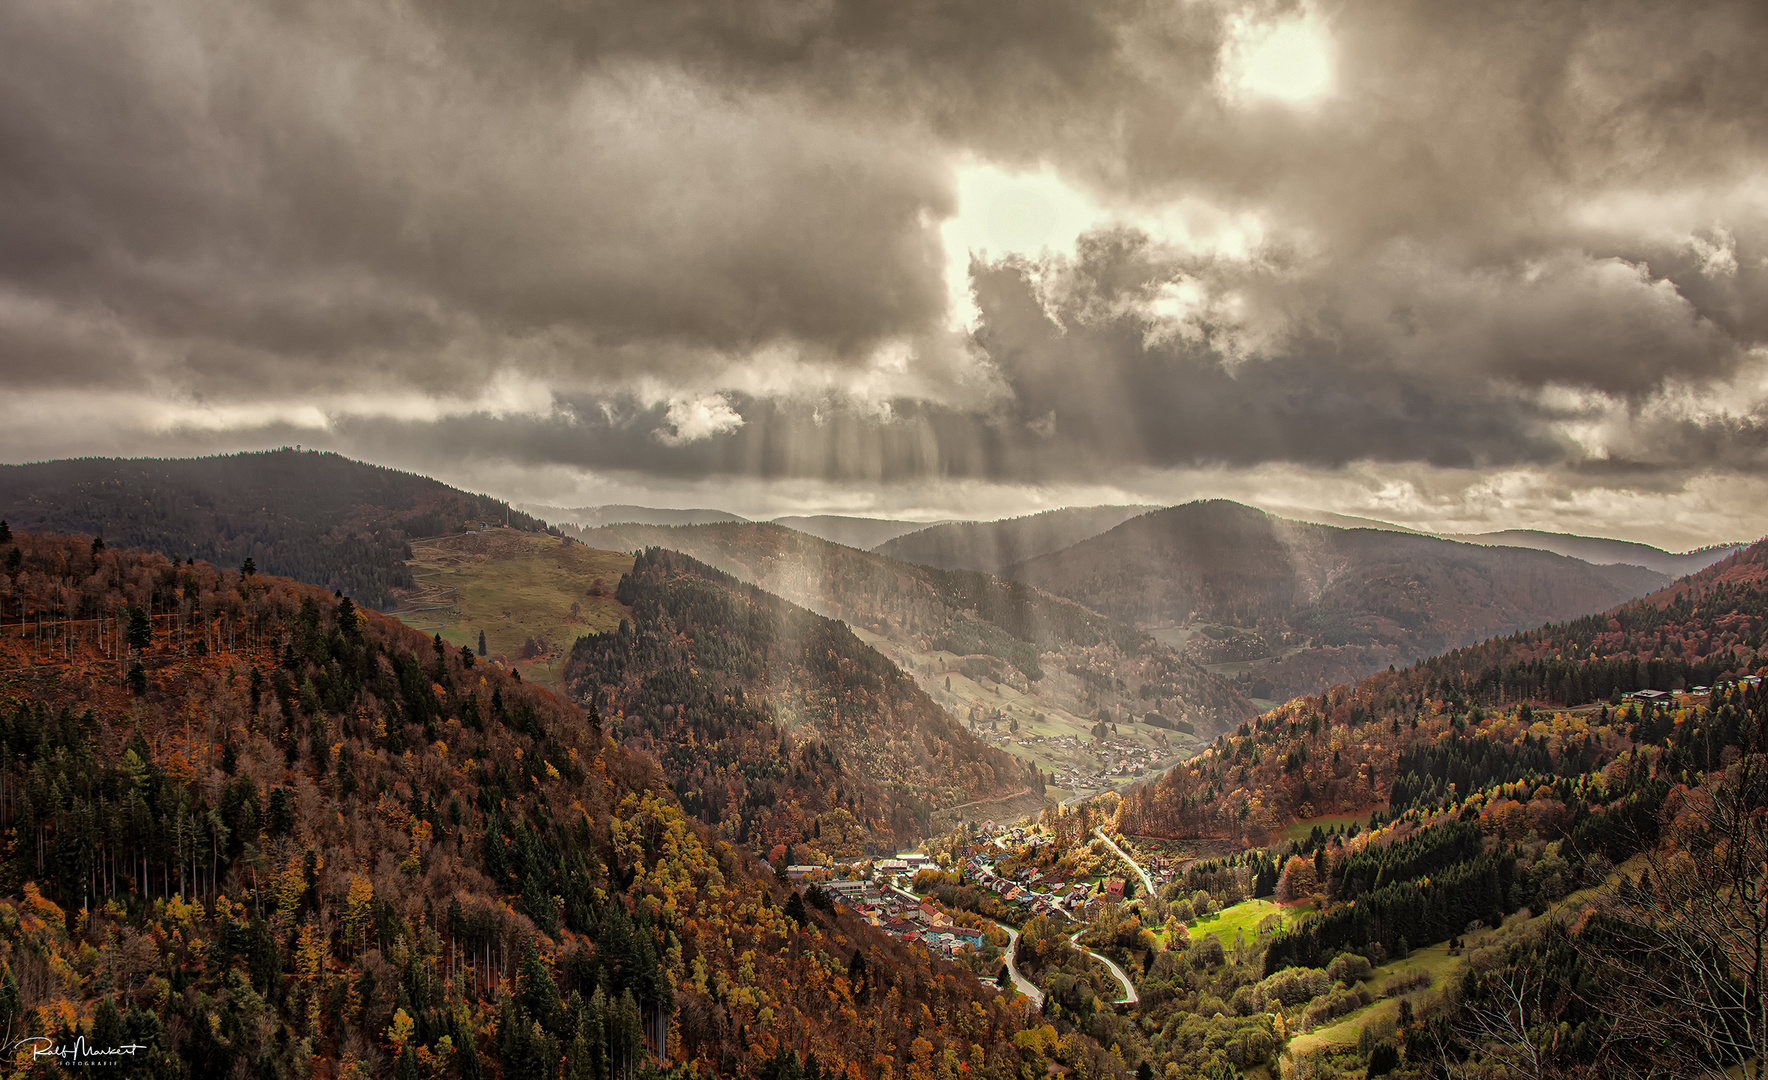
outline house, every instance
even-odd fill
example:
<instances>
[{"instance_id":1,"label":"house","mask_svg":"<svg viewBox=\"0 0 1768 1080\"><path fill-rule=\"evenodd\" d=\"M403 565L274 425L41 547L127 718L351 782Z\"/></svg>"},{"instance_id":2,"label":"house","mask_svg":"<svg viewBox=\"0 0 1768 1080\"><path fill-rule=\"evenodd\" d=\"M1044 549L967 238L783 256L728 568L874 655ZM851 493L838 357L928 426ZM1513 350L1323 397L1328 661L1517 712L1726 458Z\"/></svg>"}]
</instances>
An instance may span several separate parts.
<instances>
[{"instance_id":1,"label":"house","mask_svg":"<svg viewBox=\"0 0 1768 1080\"><path fill-rule=\"evenodd\" d=\"M823 885L824 889L844 902L851 903L864 895L869 890L869 883L856 880L829 881Z\"/></svg>"},{"instance_id":2,"label":"house","mask_svg":"<svg viewBox=\"0 0 1768 1080\"><path fill-rule=\"evenodd\" d=\"M1120 879L1114 879L1105 883L1105 897L1111 901L1121 901L1124 893L1124 881Z\"/></svg>"}]
</instances>

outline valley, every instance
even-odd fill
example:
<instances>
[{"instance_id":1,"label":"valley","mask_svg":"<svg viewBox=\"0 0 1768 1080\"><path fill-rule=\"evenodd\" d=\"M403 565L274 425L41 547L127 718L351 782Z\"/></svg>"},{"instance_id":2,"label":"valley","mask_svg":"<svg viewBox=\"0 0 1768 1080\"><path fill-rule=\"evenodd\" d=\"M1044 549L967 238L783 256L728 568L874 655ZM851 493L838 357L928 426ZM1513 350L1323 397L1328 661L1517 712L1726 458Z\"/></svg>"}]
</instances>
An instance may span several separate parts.
<instances>
[{"instance_id":1,"label":"valley","mask_svg":"<svg viewBox=\"0 0 1768 1080\"><path fill-rule=\"evenodd\" d=\"M626 551L653 545L678 550L828 617L840 619L909 674L956 719L999 740L1000 745L1090 791L1117 785L1130 774L1111 772L1129 752L1170 761L1202 745L1213 733L1252 715L1254 710L1233 687L1140 632L1019 583L970 571L946 571L906 564L771 525L718 524L679 528L631 526L567 531L589 544ZM1121 742L1120 756L1109 763L1077 746L1108 736Z\"/></svg>"},{"instance_id":2,"label":"valley","mask_svg":"<svg viewBox=\"0 0 1768 1080\"><path fill-rule=\"evenodd\" d=\"M337 1063L340 1076L586 1076L745 1075L776 1079L835 1069L883 1080L945 1057L990 1080L1056 1072L1149 1079L1428 1077L1442 1054L1481 1068L1510 1061L1504 1002L1527 999L1515 1031L1570 1033L1547 1050L1548 1076L1648 1058L1672 1074L1703 1054L1736 1065L1747 1049L1715 1050L1687 979L1734 979L1735 949L1711 972L1641 971L1611 933L1741 937L1752 868L1677 852L1763 851L1758 810L1768 705L1762 686L1768 543L1751 546L1672 584L1643 570L1426 548L1353 557L1365 539L1270 526L1230 508L1242 558L1291 559L1290 579L1241 570L1194 578L1189 621L1147 631L1010 577L913 565L767 523L525 530L475 522L408 540L390 616L290 579L66 535L0 532L0 750L0 816L36 841L0 854L0 1018L95 1037L126 1030L168 1070L174 1061L288 1070L297 1057ZM1332 684L1331 646L1298 633L1341 595L1345 625L1419 644L1594 594L1617 602ZM1279 654L1319 688L1278 701L1240 694ZM1381 592L1403 556L1432 621L1407 623ZM1571 964L1605 973L1582 997L1541 995ZM1525 603L1507 582L1518 573L1538 594Z\"/></svg>"}]
</instances>

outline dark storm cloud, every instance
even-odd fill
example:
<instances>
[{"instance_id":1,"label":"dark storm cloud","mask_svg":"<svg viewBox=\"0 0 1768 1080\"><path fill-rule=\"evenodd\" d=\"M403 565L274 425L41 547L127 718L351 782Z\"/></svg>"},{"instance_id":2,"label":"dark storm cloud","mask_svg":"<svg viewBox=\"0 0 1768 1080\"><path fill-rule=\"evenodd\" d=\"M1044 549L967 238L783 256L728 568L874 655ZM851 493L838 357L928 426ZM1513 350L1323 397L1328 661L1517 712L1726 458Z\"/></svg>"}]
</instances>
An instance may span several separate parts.
<instances>
[{"instance_id":1,"label":"dark storm cloud","mask_svg":"<svg viewBox=\"0 0 1768 1080\"><path fill-rule=\"evenodd\" d=\"M1757 365L1768 330L1767 8L1755 3L1222 4L980 0L650 3L140 3L23 0L0 7L0 370L15 393L81 389L260 404L405 390L461 400L500 372L552 388L558 407L398 420L338 414L333 426L348 439L637 473L850 479L970 477L1037 483L1135 468L1379 462L1657 472L1758 468L1762 417L1662 411L1665 394L1718 386ZM948 169L963 152L1012 165L1047 163L1132 214L1181 198L1256 219L1263 239L1246 257L1183 251L1129 229L1092 236L1069 261L978 263L972 282L981 319L972 343L948 337L938 222L955 210ZM1331 31L1335 92L1302 109L1220 93L1221 58L1239 17L1288 18L1307 10ZM793 365L864 373L881 346L906 342L917 354L901 389L812 390ZM679 432L670 411L697 394L742 419ZM1600 456L1566 434L1579 423L1614 436ZM1200 300L1190 314L1162 313L1171 289ZM774 364L778 379L726 377Z\"/></svg>"}]
</instances>

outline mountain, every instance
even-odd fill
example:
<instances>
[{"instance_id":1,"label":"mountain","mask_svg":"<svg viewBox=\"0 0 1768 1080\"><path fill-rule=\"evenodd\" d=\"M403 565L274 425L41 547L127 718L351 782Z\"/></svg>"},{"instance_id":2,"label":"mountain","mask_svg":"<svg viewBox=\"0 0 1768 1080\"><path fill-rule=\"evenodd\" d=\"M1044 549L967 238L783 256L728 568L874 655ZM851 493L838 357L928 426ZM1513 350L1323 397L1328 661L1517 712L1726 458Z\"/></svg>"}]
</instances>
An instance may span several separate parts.
<instances>
[{"instance_id":1,"label":"mountain","mask_svg":"<svg viewBox=\"0 0 1768 1080\"><path fill-rule=\"evenodd\" d=\"M927 523L897 520L829 515L787 516L773 519L773 523L831 542L863 550L869 550L904 534L926 529Z\"/></svg>"},{"instance_id":2,"label":"mountain","mask_svg":"<svg viewBox=\"0 0 1768 1080\"><path fill-rule=\"evenodd\" d=\"M946 569L964 569L997 574L1007 566L1070 546L1104 532L1133 517L1158 508L1150 506L1099 506L1060 509L1001 521L947 523L897 537L873 548L877 553L898 560Z\"/></svg>"},{"instance_id":3,"label":"mountain","mask_svg":"<svg viewBox=\"0 0 1768 1080\"><path fill-rule=\"evenodd\" d=\"M550 521L570 522L586 529L618 524L690 525L720 522L739 522L747 519L720 510L710 509L667 509L618 504L572 508L529 504L523 508Z\"/></svg>"},{"instance_id":4,"label":"mountain","mask_svg":"<svg viewBox=\"0 0 1768 1080\"><path fill-rule=\"evenodd\" d=\"M579 637L565 666L563 680L574 698L609 716L620 741L661 761L686 809L732 840L765 851L780 843L794 847L797 864L890 852L927 834L932 811L955 805L1010 798L1040 786L1035 773L1012 756L986 745L950 718L910 678L840 625L677 553L654 548L640 554L615 596L633 615L616 630Z\"/></svg>"},{"instance_id":5,"label":"mountain","mask_svg":"<svg viewBox=\"0 0 1768 1080\"><path fill-rule=\"evenodd\" d=\"M670 783L646 754L624 750L570 703L315 586L90 544L90 537L19 535L0 543L6 611L25 605L31 632L12 621L0 629L0 793L15 842L0 853L0 1026L39 1040L7 1046L8 1072L40 1072L33 1047L133 1047L104 1065L125 1076L601 1078L658 1074L804 1076L797 1054L816 1061L814 1076L912 1075L929 1061L988 1061L1000 1076L1047 1075L1057 1048L1032 1033L1024 1006L922 948L885 935L845 908L813 902L683 813ZM122 618L57 619L67 589ZM1079 1035L1062 1049L1108 1057Z\"/></svg>"},{"instance_id":6,"label":"mountain","mask_svg":"<svg viewBox=\"0 0 1768 1080\"><path fill-rule=\"evenodd\" d=\"M24 465L0 465L0 518L18 529L102 535L108 543L182 554L231 567L252 558L258 570L341 590L362 603L384 610L394 603L393 589L414 584L405 563L409 539L461 531L484 522L543 532L546 524L489 497L466 493L426 477L357 462L335 454L285 449L192 459L76 459Z\"/></svg>"},{"instance_id":7,"label":"mountain","mask_svg":"<svg viewBox=\"0 0 1768 1080\"><path fill-rule=\"evenodd\" d=\"M1677 691L1752 673L1768 662L1763 620L1768 620L1768 541L1762 541L1660 591L1608 611L1493 639L1429 659L1406 671L1379 676L1378 683L1401 695L1444 686L1474 702L1497 703L1521 699L1578 706L1638 690Z\"/></svg>"},{"instance_id":8,"label":"mountain","mask_svg":"<svg viewBox=\"0 0 1768 1080\"><path fill-rule=\"evenodd\" d=\"M1768 1046L1768 1032L1735 1038L1756 1014L1750 986L1768 847L1762 826L1768 695L1753 679L1768 672L1756 653L1768 609L1768 544L1759 544L1662 591L1570 623L1546 625L1284 703L1115 805L1111 825L1122 835L1192 851L1201 846L1231 854L1190 864L1179 886L1305 905L1306 914L1277 920L1257 941L1264 989L1304 1005L1300 1024L1331 1032L1289 1042L1285 1064L1299 1075L1401 1074L1393 1066L1458 1060L1457 1072L1476 1076L1510 1063L1525 1030L1536 1076L1699 1075L1727 1071ZM1711 687L1670 701L1620 700L1624 691L1698 679ZM1344 1032L1362 1032L1354 1059ZM1161 1023L1157 1002L1143 1022Z\"/></svg>"},{"instance_id":9,"label":"mountain","mask_svg":"<svg viewBox=\"0 0 1768 1080\"><path fill-rule=\"evenodd\" d=\"M1292 819L1362 809L1391 801L1400 810L1420 802L1420 780L1394 786L1419 765L1413 747L1434 745L1491 719L1524 717L1520 731L1529 730L1528 710L1583 707L1587 721L1624 725L1625 737L1658 744L1674 727L1667 713L1641 729L1638 706L1623 723L1624 696L1642 690L1680 693L1768 672L1768 541L1762 541L1689 578L1606 611L1503 635L1313 695L1300 696L1267 713L1190 767L1169 772L1131 811L1138 830L1275 828ZM1526 754L1503 768L1519 777L1529 768L1551 772ZM1195 816L1161 826L1153 822L1179 805ZM1466 774L1440 776L1466 796L1471 790ZM1263 808L1256 821L1239 813L1249 799ZM1712 705L1708 699L1683 698L1677 705ZM1593 749L1612 756L1613 744Z\"/></svg>"},{"instance_id":10,"label":"mountain","mask_svg":"<svg viewBox=\"0 0 1768 1080\"><path fill-rule=\"evenodd\" d=\"M1698 572L1745 548L1745 544L1720 544L1683 553L1673 553L1645 544L1609 539L1527 530L1508 530L1481 534L1440 534L1446 539L1481 545L1526 548L1551 552L1597 565L1629 564L1646 567L1673 579Z\"/></svg>"},{"instance_id":11,"label":"mountain","mask_svg":"<svg viewBox=\"0 0 1768 1080\"><path fill-rule=\"evenodd\" d=\"M824 616L849 623L860 637L908 671L933 700L995 743L1055 774L1064 788L1126 782L1153 761L1181 757L1208 735L1252 715L1255 710L1233 687L1141 632L1021 583L969 571L948 571L903 563L770 524L727 524L682 528L621 527L572 533L592 546L625 551L654 546L676 550Z\"/></svg>"},{"instance_id":12,"label":"mountain","mask_svg":"<svg viewBox=\"0 0 1768 1080\"><path fill-rule=\"evenodd\" d=\"M1188 631L1186 649L1203 662L1237 665L1242 685L1263 698L1284 697L1412 661L1498 633L1604 609L1667 584L1666 576L1636 566L1598 566L1546 552L1465 544L1425 536L1291 522L1233 502L1210 500L1143 515L1080 544L1009 567L1006 575L1083 604L1104 615L1140 626Z\"/></svg>"}]
</instances>

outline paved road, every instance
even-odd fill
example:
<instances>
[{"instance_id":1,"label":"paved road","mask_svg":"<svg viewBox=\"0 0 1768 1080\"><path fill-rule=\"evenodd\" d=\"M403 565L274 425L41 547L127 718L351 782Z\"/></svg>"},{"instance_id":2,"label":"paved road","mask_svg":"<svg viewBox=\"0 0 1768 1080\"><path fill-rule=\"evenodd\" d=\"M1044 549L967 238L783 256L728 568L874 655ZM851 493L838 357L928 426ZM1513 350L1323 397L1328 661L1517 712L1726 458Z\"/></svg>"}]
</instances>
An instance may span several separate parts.
<instances>
[{"instance_id":1,"label":"paved road","mask_svg":"<svg viewBox=\"0 0 1768 1080\"><path fill-rule=\"evenodd\" d=\"M1144 890L1144 896L1151 896L1155 890L1150 875L1142 868L1122 849L1104 833L1100 827L1094 827L1094 834L1103 841L1114 852L1137 873L1142 882Z\"/></svg>"},{"instance_id":2,"label":"paved road","mask_svg":"<svg viewBox=\"0 0 1768 1080\"><path fill-rule=\"evenodd\" d=\"M1010 935L1010 942L1005 954L1006 965L1012 982L1016 989L1030 999L1035 1009L1041 1010L1044 1000L1044 993L1032 983L1021 975L1016 966L1015 959L1017 942L1020 936L1019 932L1013 927L996 923Z\"/></svg>"},{"instance_id":3,"label":"paved road","mask_svg":"<svg viewBox=\"0 0 1768 1080\"><path fill-rule=\"evenodd\" d=\"M1071 943L1091 957L1103 963L1124 988L1125 997L1111 1004L1134 1004L1139 1002L1139 995L1127 974L1108 957L1078 945L1079 932L1071 936Z\"/></svg>"}]
</instances>

